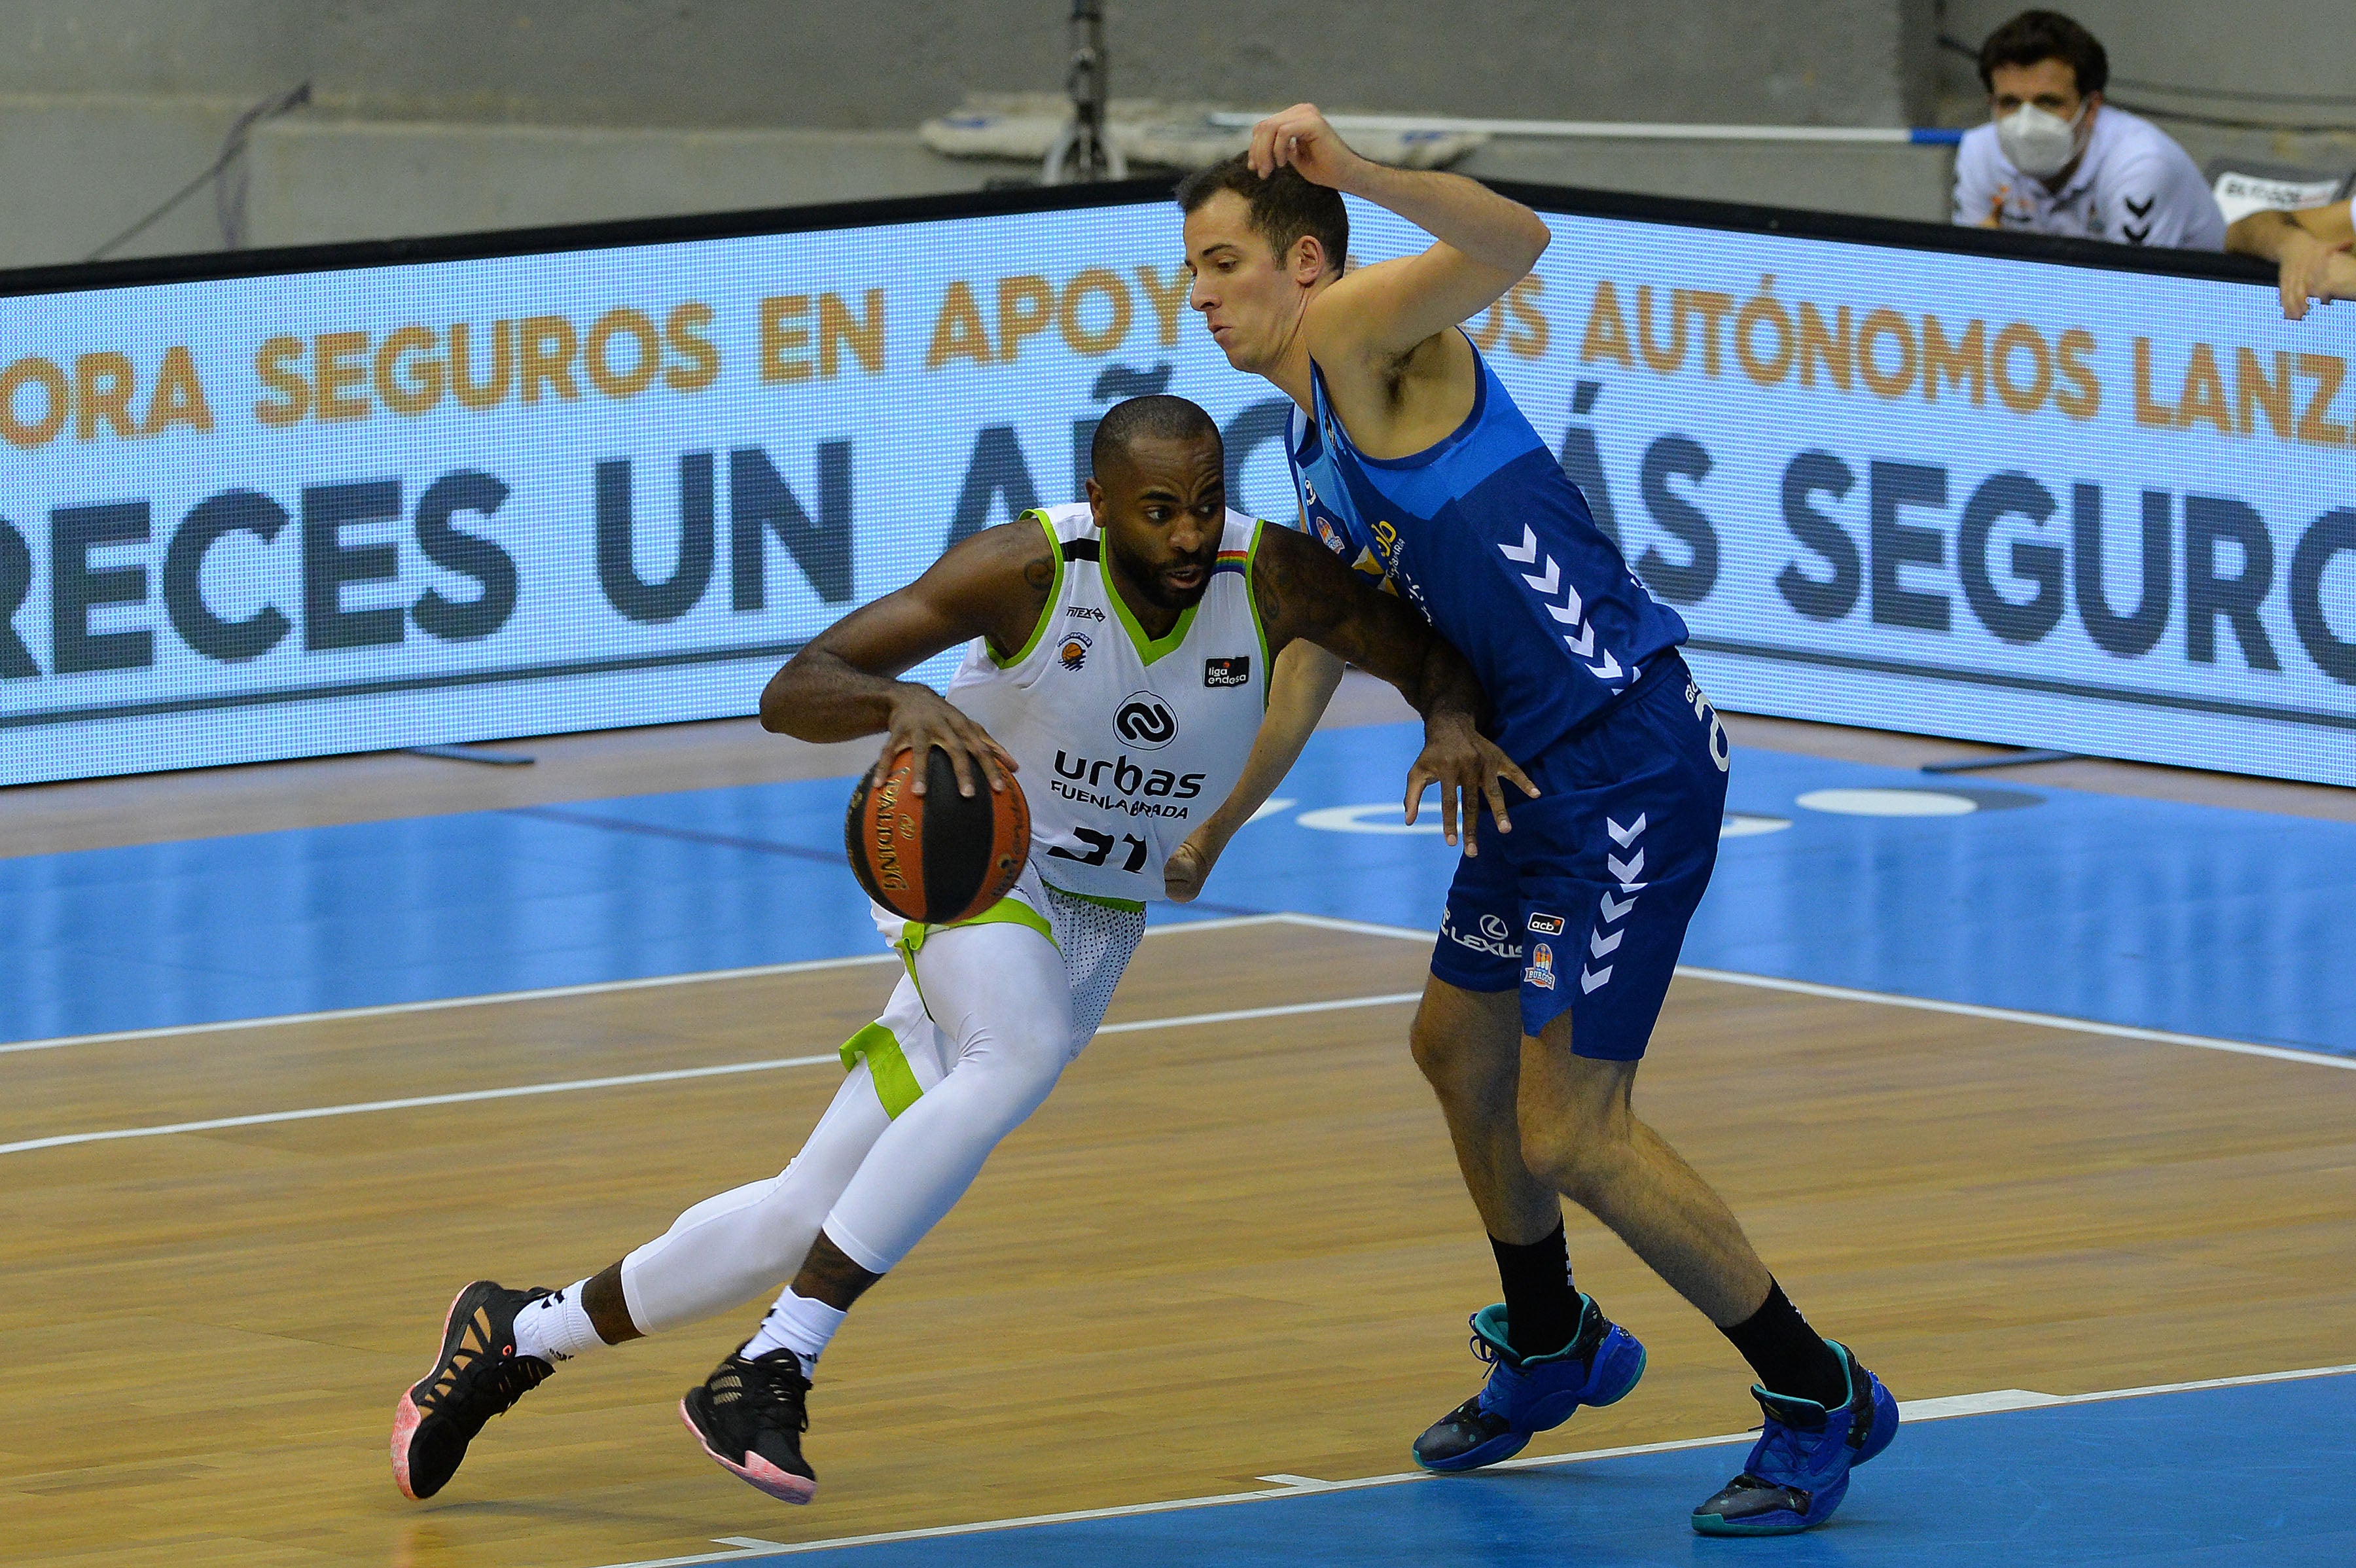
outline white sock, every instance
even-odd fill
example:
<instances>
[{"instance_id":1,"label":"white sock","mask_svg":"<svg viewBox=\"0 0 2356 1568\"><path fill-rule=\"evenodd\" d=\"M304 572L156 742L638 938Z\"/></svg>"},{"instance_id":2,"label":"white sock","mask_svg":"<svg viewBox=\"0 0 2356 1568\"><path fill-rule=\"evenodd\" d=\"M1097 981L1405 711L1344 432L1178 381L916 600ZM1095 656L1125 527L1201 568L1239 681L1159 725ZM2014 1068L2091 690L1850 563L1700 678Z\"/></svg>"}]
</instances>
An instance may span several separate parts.
<instances>
[{"instance_id":1,"label":"white sock","mask_svg":"<svg viewBox=\"0 0 2356 1568\"><path fill-rule=\"evenodd\" d=\"M587 1314L582 1300L588 1282L584 1280L530 1304L518 1313L515 1324L515 1347L518 1355L534 1357L554 1364L604 1345Z\"/></svg>"},{"instance_id":2,"label":"white sock","mask_svg":"<svg viewBox=\"0 0 2356 1568\"><path fill-rule=\"evenodd\" d=\"M739 1353L749 1360L779 1348L792 1348L799 1361L805 1377L813 1376L817 1361L847 1316L847 1311L797 1294L789 1286L779 1297L753 1339Z\"/></svg>"}]
</instances>

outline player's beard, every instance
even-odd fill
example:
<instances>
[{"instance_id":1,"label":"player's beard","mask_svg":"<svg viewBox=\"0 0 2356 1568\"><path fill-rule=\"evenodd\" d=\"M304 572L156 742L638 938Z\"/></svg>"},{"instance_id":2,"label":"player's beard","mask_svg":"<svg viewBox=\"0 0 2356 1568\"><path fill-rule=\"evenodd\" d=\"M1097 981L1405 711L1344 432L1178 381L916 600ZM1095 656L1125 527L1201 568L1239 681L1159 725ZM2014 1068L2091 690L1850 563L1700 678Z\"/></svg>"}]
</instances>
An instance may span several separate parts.
<instances>
[{"instance_id":1,"label":"player's beard","mask_svg":"<svg viewBox=\"0 0 2356 1568\"><path fill-rule=\"evenodd\" d=\"M1187 590L1175 589L1165 583L1159 569L1129 553L1107 535L1106 551L1129 582L1136 585L1155 608L1183 611L1198 604L1207 592L1216 563L1216 542L1198 558L1176 558L1165 564L1169 566L1197 565L1204 575L1200 585Z\"/></svg>"}]
</instances>

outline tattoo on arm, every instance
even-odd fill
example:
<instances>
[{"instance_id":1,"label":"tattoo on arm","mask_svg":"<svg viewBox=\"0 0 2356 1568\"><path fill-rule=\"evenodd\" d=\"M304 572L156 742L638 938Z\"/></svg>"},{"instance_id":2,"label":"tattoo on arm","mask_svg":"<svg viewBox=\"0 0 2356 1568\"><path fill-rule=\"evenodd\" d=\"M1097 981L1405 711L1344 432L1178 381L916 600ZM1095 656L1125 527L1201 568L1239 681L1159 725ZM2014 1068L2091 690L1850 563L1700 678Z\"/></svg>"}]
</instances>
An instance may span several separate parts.
<instances>
[{"instance_id":1,"label":"tattoo on arm","mask_svg":"<svg viewBox=\"0 0 2356 1568\"><path fill-rule=\"evenodd\" d=\"M987 639L995 654L1004 660L1022 648L1047 607L1045 601L1055 581L1055 563L1053 551L1044 534L1019 517L1012 526L1021 526L1031 535L1027 541L1030 551L1021 568L1021 579L1028 594L1017 596L1022 602L1008 604L993 619Z\"/></svg>"},{"instance_id":2,"label":"tattoo on arm","mask_svg":"<svg viewBox=\"0 0 2356 1568\"><path fill-rule=\"evenodd\" d=\"M1023 646L1040 621L1055 571L1050 543L1034 524L992 529L956 545L914 583L859 607L814 638L771 679L761 698L764 727L812 741L840 740L886 728L899 675L935 654L980 636L1003 658Z\"/></svg>"},{"instance_id":3,"label":"tattoo on arm","mask_svg":"<svg viewBox=\"0 0 2356 1568\"><path fill-rule=\"evenodd\" d=\"M1308 639L1398 688L1420 714L1444 703L1476 710L1481 696L1469 667L1419 614L1394 594L1379 591L1366 575L1346 566L1323 547L1297 534L1275 535L1270 530L1254 565L1254 588L1273 657L1294 638Z\"/></svg>"}]
</instances>

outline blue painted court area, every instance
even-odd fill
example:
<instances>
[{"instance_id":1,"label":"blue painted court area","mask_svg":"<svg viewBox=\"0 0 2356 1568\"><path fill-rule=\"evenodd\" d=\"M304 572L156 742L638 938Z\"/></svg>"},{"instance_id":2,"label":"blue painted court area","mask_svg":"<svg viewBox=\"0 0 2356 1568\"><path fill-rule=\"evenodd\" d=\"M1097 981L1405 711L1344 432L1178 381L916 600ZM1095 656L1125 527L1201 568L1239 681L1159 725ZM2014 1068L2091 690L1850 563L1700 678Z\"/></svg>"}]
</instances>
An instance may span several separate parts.
<instances>
[{"instance_id":1,"label":"blue painted court area","mask_svg":"<svg viewBox=\"0 0 2356 1568\"><path fill-rule=\"evenodd\" d=\"M1879 1568L2070 1568L2091 1563L2141 1568L2298 1568L2351 1562L2345 1506L2356 1500L2356 1376L2340 1375L1940 1419L1904 1425L1892 1447L1855 1476L1848 1498L1828 1525L1804 1536L1753 1541L1702 1539L1689 1531L1689 1510L1740 1467L1742 1445L1709 1446L1005 1530L833 1548L815 1555L867 1568L1098 1568L1103 1564L1219 1564L1223 1568L1301 1568L1301 1564L1484 1564L1489 1568L1753 1563ZM806 1561L800 1554L730 1558L752 1565Z\"/></svg>"},{"instance_id":2,"label":"blue painted court area","mask_svg":"<svg viewBox=\"0 0 2356 1568\"><path fill-rule=\"evenodd\" d=\"M840 854L843 780L817 780L0 860L0 1040L22 1040L576 984L873 952L873 929ZM2356 969L2342 958L2356 932L2343 889L2356 882L2356 825L2029 787L1950 784L1909 772L1754 750L1737 751L1730 808L1739 818L1684 953L1690 965L2356 1055ZM1291 804L1239 834L1200 906L1156 908L1157 919L1290 910L1430 930L1456 859L1435 831L1399 832L1396 789L1418 742L1412 725L1320 734L1279 795ZM1857 815L1810 808L1824 791L1893 790L1944 794L1965 815Z\"/></svg>"}]
</instances>

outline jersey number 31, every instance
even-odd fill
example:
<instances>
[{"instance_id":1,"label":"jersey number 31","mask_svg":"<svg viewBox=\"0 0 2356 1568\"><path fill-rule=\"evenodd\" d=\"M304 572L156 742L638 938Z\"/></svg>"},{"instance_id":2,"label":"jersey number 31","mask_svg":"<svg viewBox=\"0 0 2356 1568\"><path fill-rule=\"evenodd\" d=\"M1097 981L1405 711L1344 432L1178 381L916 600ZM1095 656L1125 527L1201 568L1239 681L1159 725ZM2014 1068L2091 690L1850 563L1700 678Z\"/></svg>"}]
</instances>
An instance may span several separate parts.
<instances>
[{"instance_id":1,"label":"jersey number 31","mask_svg":"<svg viewBox=\"0 0 2356 1568\"><path fill-rule=\"evenodd\" d=\"M1086 854L1061 846L1050 846L1049 856L1069 859L1091 866L1104 865L1117 842L1127 843L1130 848L1121 870L1130 873L1139 872L1144 865L1149 846L1146 841L1133 834L1120 834L1118 842L1113 834L1086 828L1076 828L1075 838L1087 849Z\"/></svg>"}]
</instances>

